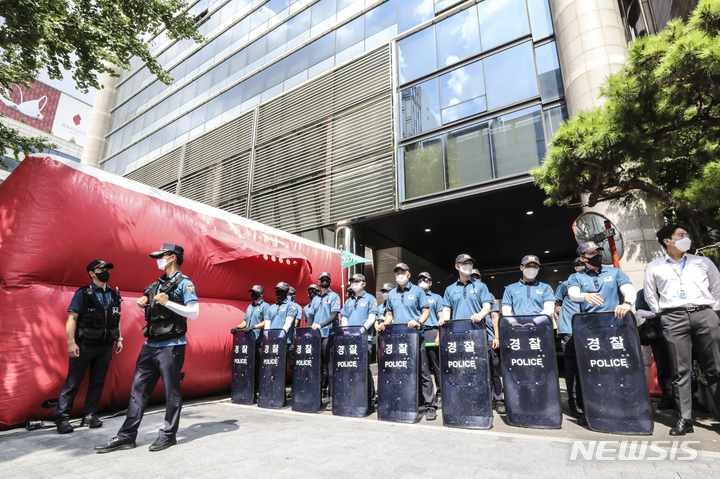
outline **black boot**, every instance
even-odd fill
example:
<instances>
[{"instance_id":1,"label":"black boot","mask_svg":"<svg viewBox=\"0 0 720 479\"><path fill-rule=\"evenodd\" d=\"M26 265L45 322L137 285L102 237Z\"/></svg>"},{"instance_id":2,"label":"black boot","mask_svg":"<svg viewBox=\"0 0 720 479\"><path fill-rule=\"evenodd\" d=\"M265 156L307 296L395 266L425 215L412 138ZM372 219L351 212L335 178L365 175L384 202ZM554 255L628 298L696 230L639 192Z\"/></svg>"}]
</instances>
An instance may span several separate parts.
<instances>
[{"instance_id":1,"label":"black boot","mask_svg":"<svg viewBox=\"0 0 720 479\"><path fill-rule=\"evenodd\" d=\"M56 422L57 426L57 430L58 434L63 434L72 433L74 430L73 426L69 423L69 419L65 417L63 417Z\"/></svg>"},{"instance_id":2,"label":"black boot","mask_svg":"<svg viewBox=\"0 0 720 479\"><path fill-rule=\"evenodd\" d=\"M672 436L679 436L694 432L692 421L684 419L680 419L676 425L676 426L672 428L668 433Z\"/></svg>"}]
</instances>

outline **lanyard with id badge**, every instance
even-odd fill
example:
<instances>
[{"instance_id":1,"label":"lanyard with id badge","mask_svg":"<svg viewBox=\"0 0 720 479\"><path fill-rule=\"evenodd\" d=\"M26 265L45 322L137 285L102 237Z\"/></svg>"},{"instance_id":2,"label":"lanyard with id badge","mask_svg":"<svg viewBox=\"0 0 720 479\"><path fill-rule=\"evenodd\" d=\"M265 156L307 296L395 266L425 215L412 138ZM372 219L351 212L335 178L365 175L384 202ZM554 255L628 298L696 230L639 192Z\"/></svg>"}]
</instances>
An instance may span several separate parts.
<instances>
[{"instance_id":1,"label":"lanyard with id badge","mask_svg":"<svg viewBox=\"0 0 720 479\"><path fill-rule=\"evenodd\" d=\"M682 267L679 273L672 264L671 264L668 259L668 263L672 269L676 274L680 280L680 283L678 289L678 297L681 299L686 299L687 295L682 278L683 273L686 265L687 260L687 256L685 256Z\"/></svg>"}]
</instances>

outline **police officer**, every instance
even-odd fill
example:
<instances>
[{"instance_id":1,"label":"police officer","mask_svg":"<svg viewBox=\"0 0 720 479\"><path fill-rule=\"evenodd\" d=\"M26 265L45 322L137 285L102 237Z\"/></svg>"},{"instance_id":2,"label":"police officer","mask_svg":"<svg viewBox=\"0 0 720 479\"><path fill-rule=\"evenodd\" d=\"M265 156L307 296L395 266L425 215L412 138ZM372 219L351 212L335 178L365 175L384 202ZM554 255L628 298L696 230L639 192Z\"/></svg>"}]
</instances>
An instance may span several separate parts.
<instances>
[{"instance_id":1,"label":"police officer","mask_svg":"<svg viewBox=\"0 0 720 479\"><path fill-rule=\"evenodd\" d=\"M481 274L479 270L477 269L472 269L471 276L471 278L476 280L481 281Z\"/></svg>"},{"instance_id":2,"label":"police officer","mask_svg":"<svg viewBox=\"0 0 720 479\"><path fill-rule=\"evenodd\" d=\"M387 299L390 291L396 287L391 283L384 283L381 289L381 295L383 300L378 306L378 312L376 326L376 330L378 332L377 325L384 322L384 315L387 308Z\"/></svg>"},{"instance_id":3,"label":"police officer","mask_svg":"<svg viewBox=\"0 0 720 479\"><path fill-rule=\"evenodd\" d=\"M290 286L284 282L279 282L275 288L276 302L267 309L262 324L264 329L281 329L285 330L286 336L286 356L292 371L294 368L295 363L294 356L294 350L292 347L292 339L294 332L294 327L295 321L300 311L300 307L293 302L289 297ZM292 397L292 389L289 396Z\"/></svg>"},{"instance_id":4,"label":"police officer","mask_svg":"<svg viewBox=\"0 0 720 479\"><path fill-rule=\"evenodd\" d=\"M310 307L314 298L321 292L317 284L311 284L308 289L308 295L310 302L304 307L302 311L302 315L306 322L306 325L309 318L310 312ZM300 318L296 323L296 327L300 326Z\"/></svg>"},{"instance_id":5,"label":"police officer","mask_svg":"<svg viewBox=\"0 0 720 479\"><path fill-rule=\"evenodd\" d=\"M308 325L314 329L320 330L321 337L322 383L321 387L323 392L323 397L329 397L331 406L332 400L332 395L333 353L334 329L338 324L338 315L341 310L341 301L339 295L330 289L331 279L329 272L321 272L318 278L318 282L321 292L312 301L310 305L309 318Z\"/></svg>"},{"instance_id":6,"label":"police officer","mask_svg":"<svg viewBox=\"0 0 720 479\"><path fill-rule=\"evenodd\" d=\"M523 315L536 315L545 314L552 318L554 311L555 302L553 290L548 284L540 282L536 279L540 268L540 262L537 256L527 255L522 258L520 268L523 277L519 282L508 285L505 289L502 302L502 311L504 316Z\"/></svg>"},{"instance_id":7,"label":"police officer","mask_svg":"<svg viewBox=\"0 0 720 479\"><path fill-rule=\"evenodd\" d=\"M244 330L248 332L252 331L255 338L255 380L254 384L255 394L257 394L259 383L259 373L261 361L261 349L262 339L261 332L265 314L269 306L264 300L264 287L260 285L254 285L249 291L251 295L252 303L246 310L244 318L239 325L231 329L231 333L234 335L240 330Z\"/></svg>"},{"instance_id":8,"label":"police officer","mask_svg":"<svg viewBox=\"0 0 720 479\"><path fill-rule=\"evenodd\" d=\"M504 396L500 376L500 365L497 350L499 346L499 341L495 345L495 331L486 319L493 309L494 304L494 298L489 292L485 284L470 277L476 260L467 254L461 254L456 257L455 267L458 272L459 278L457 282L453 283L446 288L443 299L443 316L439 322L440 326L449 319L470 319L474 322L485 321L486 331L488 339L487 348L488 360L491 374L493 390L493 403L500 414L505 414Z\"/></svg>"},{"instance_id":9,"label":"police officer","mask_svg":"<svg viewBox=\"0 0 720 479\"><path fill-rule=\"evenodd\" d=\"M88 388L84 405L81 425L96 428L103 426L96 414L101 397L112 354L118 354L123 348L123 339L120 333L120 304L122 300L118 291L106 286L110 276L109 270L114 268L113 264L96 259L87 265L86 270L92 281L89 285L78 289L75 293L69 307L66 328L69 362L68 373L55 408L54 417L59 434L71 433L74 429L69 420L74 400L88 367L90 368Z\"/></svg>"},{"instance_id":10,"label":"police officer","mask_svg":"<svg viewBox=\"0 0 720 479\"><path fill-rule=\"evenodd\" d=\"M136 447L135 441L144 411L158 381L162 377L166 403L165 425L159 432L157 440L149 447L149 451L161 451L177 443L176 438L182 406L181 381L181 370L184 364L186 344L187 318L196 319L199 313L199 305L195 287L191 280L180 271L179 266L184 262L184 249L176 244L164 243L160 250L149 255L157 260L158 268L165 271L158 281L149 285L136 303L144 311L147 324L142 331L147 340L138 357L126 419L116 436L106 444L94 447L99 454Z\"/></svg>"},{"instance_id":11,"label":"police officer","mask_svg":"<svg viewBox=\"0 0 720 479\"><path fill-rule=\"evenodd\" d=\"M555 294L556 310L559 308L558 315L558 333L561 339L562 343L566 388L568 396L568 406L571 415L576 418L580 418L583 414L583 401L581 385L578 372L578 368L574 341L572 331L572 316L580 312L579 303L573 301L568 298L568 280L559 283ZM574 273L582 271L585 267L578 257L573 262Z\"/></svg>"},{"instance_id":12,"label":"police officer","mask_svg":"<svg viewBox=\"0 0 720 479\"><path fill-rule=\"evenodd\" d=\"M365 291L366 282L364 274L354 274L350 280L350 289L353 293L353 297L346 302L341 312L341 320L340 324L343 326L364 326L367 333L367 366L368 388L368 404L369 408L373 407L376 402L376 391L370 367L370 359L372 351L373 332L378 309L377 301L375 297Z\"/></svg>"},{"instance_id":13,"label":"police officer","mask_svg":"<svg viewBox=\"0 0 720 479\"><path fill-rule=\"evenodd\" d=\"M439 405L441 401L442 389L439 355L439 348L436 344L436 340L438 336L439 322L439 318L442 314L443 310L443 298L439 295L431 291L432 281L431 275L427 272L421 272L418 276L418 284L425 292L429 307L430 314L424 325L424 340L429 367L435 379L436 391L436 401Z\"/></svg>"},{"instance_id":14,"label":"police officer","mask_svg":"<svg viewBox=\"0 0 720 479\"><path fill-rule=\"evenodd\" d=\"M433 420L437 419L437 404L433 388L432 377L430 372L422 329L430 314L430 307L424 291L419 287L410 282L411 275L408 265L404 263L397 263L394 269L396 280L398 286L391 291L386 302L386 308L384 324L378 326L378 330L384 330L384 325L395 324L405 324L410 328L420 328L420 351L421 399L426 411L426 420Z\"/></svg>"}]
</instances>

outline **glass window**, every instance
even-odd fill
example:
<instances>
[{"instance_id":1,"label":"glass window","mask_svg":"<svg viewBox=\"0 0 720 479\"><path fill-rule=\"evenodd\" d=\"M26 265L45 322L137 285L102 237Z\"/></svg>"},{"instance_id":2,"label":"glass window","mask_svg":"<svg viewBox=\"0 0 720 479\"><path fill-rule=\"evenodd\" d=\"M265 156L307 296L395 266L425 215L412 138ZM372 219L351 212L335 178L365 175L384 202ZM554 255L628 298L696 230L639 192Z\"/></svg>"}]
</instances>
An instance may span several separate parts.
<instances>
[{"instance_id":1,"label":"glass window","mask_svg":"<svg viewBox=\"0 0 720 479\"><path fill-rule=\"evenodd\" d=\"M435 30L433 25L403 39L398 42L399 51L400 79L401 84L422 76L431 72L437 70L436 48L435 41Z\"/></svg>"},{"instance_id":2,"label":"glass window","mask_svg":"<svg viewBox=\"0 0 720 479\"><path fill-rule=\"evenodd\" d=\"M247 47L247 65L250 65L261 58L265 55L266 43L266 37L262 35L262 37Z\"/></svg>"},{"instance_id":3,"label":"glass window","mask_svg":"<svg viewBox=\"0 0 720 479\"><path fill-rule=\"evenodd\" d=\"M264 91L284 81L285 69L285 60L281 60L265 69L264 74L264 80L263 91Z\"/></svg>"},{"instance_id":4,"label":"glass window","mask_svg":"<svg viewBox=\"0 0 720 479\"><path fill-rule=\"evenodd\" d=\"M223 95L219 95L207 103L207 115L206 120L208 121L214 118L223 113Z\"/></svg>"},{"instance_id":5,"label":"glass window","mask_svg":"<svg viewBox=\"0 0 720 479\"><path fill-rule=\"evenodd\" d=\"M158 120L162 118L167 114L168 110L169 103L169 99L166 99L159 104L155 107L156 113L156 120Z\"/></svg>"},{"instance_id":6,"label":"glass window","mask_svg":"<svg viewBox=\"0 0 720 479\"><path fill-rule=\"evenodd\" d=\"M188 132L190 128L191 120L191 115L192 114L188 113L177 120L177 124L176 137L180 136Z\"/></svg>"},{"instance_id":7,"label":"glass window","mask_svg":"<svg viewBox=\"0 0 720 479\"><path fill-rule=\"evenodd\" d=\"M294 38L300 34L310 29L311 25L311 10L309 9L294 17L288 21L288 28L289 32L288 39Z\"/></svg>"},{"instance_id":8,"label":"glass window","mask_svg":"<svg viewBox=\"0 0 720 479\"><path fill-rule=\"evenodd\" d=\"M461 2L463 0L435 0L435 12L439 12L445 10L454 5Z\"/></svg>"},{"instance_id":9,"label":"glass window","mask_svg":"<svg viewBox=\"0 0 720 479\"><path fill-rule=\"evenodd\" d=\"M231 76L244 68L246 63L246 56L247 50L243 48L243 50L234 55L230 60L229 76Z\"/></svg>"},{"instance_id":10,"label":"glass window","mask_svg":"<svg viewBox=\"0 0 720 479\"><path fill-rule=\"evenodd\" d=\"M469 185L492 179L492 162L488 122L457 130L446 134L445 151L448 188L455 188Z\"/></svg>"},{"instance_id":11,"label":"glass window","mask_svg":"<svg viewBox=\"0 0 720 479\"><path fill-rule=\"evenodd\" d=\"M235 25L232 30L233 31L232 40L233 44L239 41L246 35L249 33L249 19L246 18L240 22Z\"/></svg>"},{"instance_id":12,"label":"glass window","mask_svg":"<svg viewBox=\"0 0 720 479\"><path fill-rule=\"evenodd\" d=\"M200 50L200 63L201 65L210 60L212 60L215 54L216 50L215 48L216 46L215 42L211 42L205 46Z\"/></svg>"},{"instance_id":13,"label":"glass window","mask_svg":"<svg viewBox=\"0 0 720 479\"><path fill-rule=\"evenodd\" d=\"M258 72L260 73L254 75L243 82L244 87L243 91L242 100L243 102L261 93L263 84L263 72ZM226 104L224 111L229 110L233 105L229 109Z\"/></svg>"},{"instance_id":14,"label":"glass window","mask_svg":"<svg viewBox=\"0 0 720 479\"><path fill-rule=\"evenodd\" d=\"M477 12L475 8L471 7L438 23L436 26L437 31L438 53L438 63L440 68L451 65L480 52L480 38L477 17Z\"/></svg>"},{"instance_id":15,"label":"glass window","mask_svg":"<svg viewBox=\"0 0 720 479\"><path fill-rule=\"evenodd\" d=\"M399 33L402 33L434 17L433 8L433 0L399 0L399 17L398 21L399 25Z\"/></svg>"},{"instance_id":16,"label":"glass window","mask_svg":"<svg viewBox=\"0 0 720 479\"><path fill-rule=\"evenodd\" d=\"M321 0L321 1L312 6L312 27L318 24L322 21L328 18L336 12L336 0Z\"/></svg>"},{"instance_id":17,"label":"glass window","mask_svg":"<svg viewBox=\"0 0 720 479\"><path fill-rule=\"evenodd\" d=\"M286 58L287 67L286 72L286 79L288 79L308 68L308 52L309 48L306 46Z\"/></svg>"},{"instance_id":18,"label":"glass window","mask_svg":"<svg viewBox=\"0 0 720 479\"><path fill-rule=\"evenodd\" d=\"M273 30L267 34L267 51L270 52L276 49L286 43L287 39L287 23L284 23Z\"/></svg>"},{"instance_id":19,"label":"glass window","mask_svg":"<svg viewBox=\"0 0 720 479\"><path fill-rule=\"evenodd\" d=\"M496 177L502 177L515 174L526 173L534 167L539 166L545 152L545 141L542 124L540 107L532 107L495 118L490 121L490 128L496 173Z\"/></svg>"},{"instance_id":20,"label":"glass window","mask_svg":"<svg viewBox=\"0 0 720 479\"><path fill-rule=\"evenodd\" d=\"M176 121L163 128L163 137L162 144L164 145L174 140L176 136L175 134L177 129L177 121Z\"/></svg>"},{"instance_id":21,"label":"glass window","mask_svg":"<svg viewBox=\"0 0 720 479\"><path fill-rule=\"evenodd\" d=\"M360 16L354 20L344 25L337 30L337 44L336 51L340 52L364 39L364 17Z\"/></svg>"},{"instance_id":22,"label":"glass window","mask_svg":"<svg viewBox=\"0 0 720 479\"><path fill-rule=\"evenodd\" d=\"M547 0L527 0L527 4L529 13L533 39L536 40L546 37L553 34L553 28L551 14L548 2Z\"/></svg>"},{"instance_id":23,"label":"glass window","mask_svg":"<svg viewBox=\"0 0 720 479\"><path fill-rule=\"evenodd\" d=\"M180 92L174 94L168 98L168 113L172 113L173 112L178 108L179 108L182 103L181 100L181 96Z\"/></svg>"},{"instance_id":24,"label":"glass window","mask_svg":"<svg viewBox=\"0 0 720 479\"><path fill-rule=\"evenodd\" d=\"M534 66L532 44L527 42L486 58L484 61L488 109L493 109L520 101L538 95L537 79Z\"/></svg>"},{"instance_id":25,"label":"glass window","mask_svg":"<svg viewBox=\"0 0 720 479\"><path fill-rule=\"evenodd\" d=\"M483 112L487 110L486 99L485 95L480 97L442 109L442 119L443 123L448 123Z\"/></svg>"},{"instance_id":26,"label":"glass window","mask_svg":"<svg viewBox=\"0 0 720 479\"><path fill-rule=\"evenodd\" d=\"M333 31L310 44L309 46L310 66L312 66L334 55L335 51L335 32Z\"/></svg>"},{"instance_id":27,"label":"glass window","mask_svg":"<svg viewBox=\"0 0 720 479\"><path fill-rule=\"evenodd\" d=\"M187 61L187 72L191 72L200 66L201 62L200 61L200 52L197 52L191 56Z\"/></svg>"},{"instance_id":28,"label":"glass window","mask_svg":"<svg viewBox=\"0 0 720 479\"><path fill-rule=\"evenodd\" d=\"M487 0L477 5L479 15L482 44L483 50L487 50L527 34L530 32L527 18L527 14L525 0Z\"/></svg>"},{"instance_id":29,"label":"glass window","mask_svg":"<svg viewBox=\"0 0 720 479\"><path fill-rule=\"evenodd\" d=\"M397 0L392 0L382 4L365 14L366 20L366 29L365 36L369 37L383 30L393 24L397 23Z\"/></svg>"},{"instance_id":30,"label":"glass window","mask_svg":"<svg viewBox=\"0 0 720 479\"><path fill-rule=\"evenodd\" d=\"M212 75L212 79L211 86L214 86L225 80L228 76L228 72L230 63L230 61L228 60L217 66L211 71Z\"/></svg>"},{"instance_id":31,"label":"glass window","mask_svg":"<svg viewBox=\"0 0 720 479\"><path fill-rule=\"evenodd\" d=\"M155 133L150 137L151 141L150 151L153 151L161 147L163 143L162 142L163 134L162 130Z\"/></svg>"},{"instance_id":32,"label":"glass window","mask_svg":"<svg viewBox=\"0 0 720 479\"><path fill-rule=\"evenodd\" d=\"M567 109L565 105L561 105L561 106L544 111L544 116L547 139L546 143L550 143L556 132L560 129L561 123L567 121L568 117Z\"/></svg>"},{"instance_id":33,"label":"glass window","mask_svg":"<svg viewBox=\"0 0 720 479\"><path fill-rule=\"evenodd\" d=\"M338 0L337 3L337 12L341 11L349 6L353 4L359 0Z\"/></svg>"},{"instance_id":34,"label":"glass window","mask_svg":"<svg viewBox=\"0 0 720 479\"><path fill-rule=\"evenodd\" d=\"M555 41L536 48L535 51L540 88L541 98L544 101L560 97L564 95L561 72L559 64Z\"/></svg>"},{"instance_id":35,"label":"glass window","mask_svg":"<svg viewBox=\"0 0 720 479\"><path fill-rule=\"evenodd\" d=\"M441 123L440 112L440 98L437 77L423 83L406 89L401 92L401 122L402 138L407 138L430 130L439 127Z\"/></svg>"},{"instance_id":36,"label":"glass window","mask_svg":"<svg viewBox=\"0 0 720 479\"><path fill-rule=\"evenodd\" d=\"M483 68L482 62L478 61L447 73L439 77L441 93L442 121L446 123L487 110L485 95Z\"/></svg>"},{"instance_id":37,"label":"glass window","mask_svg":"<svg viewBox=\"0 0 720 479\"><path fill-rule=\"evenodd\" d=\"M252 12L250 24L250 30L253 30L258 27L265 23L269 19L270 10L264 6Z\"/></svg>"},{"instance_id":38,"label":"glass window","mask_svg":"<svg viewBox=\"0 0 720 479\"><path fill-rule=\"evenodd\" d=\"M272 15L279 13L286 9L290 5L290 0L271 0L267 5L270 10Z\"/></svg>"},{"instance_id":39,"label":"glass window","mask_svg":"<svg viewBox=\"0 0 720 479\"><path fill-rule=\"evenodd\" d=\"M441 191L444 189L441 137L435 137L414 144L403 147L404 170L405 176L405 197L408 199Z\"/></svg>"},{"instance_id":40,"label":"glass window","mask_svg":"<svg viewBox=\"0 0 720 479\"><path fill-rule=\"evenodd\" d=\"M209 89L211 85L212 75L213 74L212 70L203 75L196 81L197 85L197 95Z\"/></svg>"},{"instance_id":41,"label":"glass window","mask_svg":"<svg viewBox=\"0 0 720 479\"><path fill-rule=\"evenodd\" d=\"M190 128L191 130L205 123L208 106L209 103L206 103L192 111L191 123Z\"/></svg>"},{"instance_id":42,"label":"glass window","mask_svg":"<svg viewBox=\"0 0 720 479\"><path fill-rule=\"evenodd\" d=\"M225 32L219 37L215 40L216 46L216 53L220 53L224 51L224 50L231 45L232 39L232 29Z\"/></svg>"}]
</instances>

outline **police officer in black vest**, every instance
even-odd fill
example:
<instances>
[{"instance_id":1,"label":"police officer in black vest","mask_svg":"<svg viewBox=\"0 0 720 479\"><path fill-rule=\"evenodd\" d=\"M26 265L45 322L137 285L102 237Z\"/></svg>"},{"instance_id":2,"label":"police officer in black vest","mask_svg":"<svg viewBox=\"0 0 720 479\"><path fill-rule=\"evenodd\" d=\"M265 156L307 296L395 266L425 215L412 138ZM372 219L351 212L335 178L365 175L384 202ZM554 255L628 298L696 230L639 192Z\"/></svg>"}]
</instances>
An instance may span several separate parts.
<instances>
[{"instance_id":1,"label":"police officer in black vest","mask_svg":"<svg viewBox=\"0 0 720 479\"><path fill-rule=\"evenodd\" d=\"M54 413L58 433L64 434L73 432L73 427L69 422L69 418L77 392L89 366L89 383L84 406L81 427L86 425L92 428L102 427L102 423L96 414L101 397L112 354L120 352L123 347L122 338L120 334L120 304L122 299L118 291L107 286L110 274L108 270L115 266L100 260L94 260L85 268L93 282L77 290L68 309L69 313L66 326L69 361L68 375L63 385Z\"/></svg>"},{"instance_id":2,"label":"police officer in black vest","mask_svg":"<svg viewBox=\"0 0 720 479\"><path fill-rule=\"evenodd\" d=\"M142 331L147 340L143 346L137 361L126 420L115 437L106 444L94 447L99 454L136 447L135 439L145 409L158 381L162 377L166 403L165 425L159 432L157 440L149 447L149 451L161 451L177 443L176 438L182 405L181 383L181 370L184 363L186 344L187 318L194 319L199 315L199 305L194 283L178 269L184 259L184 251L181 246L165 242L160 250L149 255L157 260L158 268L165 271L164 275L145 289L144 294L136 303L144 311L147 324Z\"/></svg>"}]
</instances>

